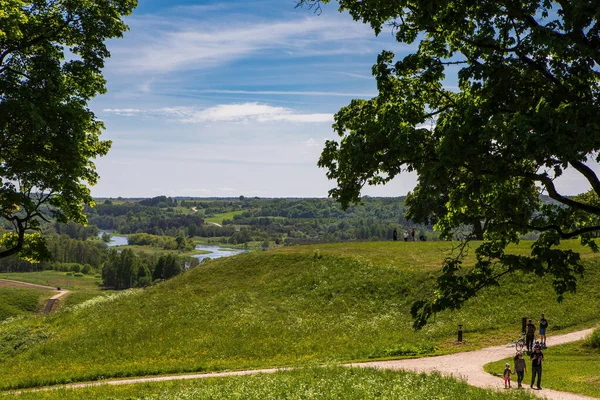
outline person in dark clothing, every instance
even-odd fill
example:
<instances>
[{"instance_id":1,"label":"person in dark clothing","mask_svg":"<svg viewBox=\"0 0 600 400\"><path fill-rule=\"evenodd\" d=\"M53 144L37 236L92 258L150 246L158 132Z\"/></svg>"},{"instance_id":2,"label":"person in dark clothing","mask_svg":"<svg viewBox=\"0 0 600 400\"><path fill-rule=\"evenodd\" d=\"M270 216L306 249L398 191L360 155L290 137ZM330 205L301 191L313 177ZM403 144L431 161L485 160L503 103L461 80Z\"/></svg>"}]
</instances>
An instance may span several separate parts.
<instances>
[{"instance_id":1,"label":"person in dark clothing","mask_svg":"<svg viewBox=\"0 0 600 400\"><path fill-rule=\"evenodd\" d=\"M416 232L415 228L412 228L412 230L411 234L413 242L415 241L415 238Z\"/></svg>"},{"instance_id":2,"label":"person in dark clothing","mask_svg":"<svg viewBox=\"0 0 600 400\"><path fill-rule=\"evenodd\" d=\"M540 317L539 324L539 330L540 340L542 347L546 347L546 330L548 326L548 322L543 313L542 313Z\"/></svg>"},{"instance_id":3,"label":"person in dark clothing","mask_svg":"<svg viewBox=\"0 0 600 400\"><path fill-rule=\"evenodd\" d=\"M398 233L396 228L394 228L393 233L393 241L397 241L398 237Z\"/></svg>"},{"instance_id":4,"label":"person in dark clothing","mask_svg":"<svg viewBox=\"0 0 600 400\"><path fill-rule=\"evenodd\" d=\"M541 346L536 345L533 353L532 353L530 358L532 362L532 378L530 387L533 389L534 382L537 374L537 389L541 391L542 367L542 362L544 358L543 354L541 351Z\"/></svg>"},{"instance_id":5,"label":"person in dark clothing","mask_svg":"<svg viewBox=\"0 0 600 400\"><path fill-rule=\"evenodd\" d=\"M526 371L526 363L521 352L519 352L515 355L514 360L514 364L516 375L517 373L518 387L521 388L522 386L522 382L524 378L524 374Z\"/></svg>"},{"instance_id":6,"label":"person in dark clothing","mask_svg":"<svg viewBox=\"0 0 600 400\"><path fill-rule=\"evenodd\" d=\"M526 345L528 352L534 351L533 350L533 345L535 336L536 328L531 319L529 319L527 324L526 327Z\"/></svg>"}]
</instances>

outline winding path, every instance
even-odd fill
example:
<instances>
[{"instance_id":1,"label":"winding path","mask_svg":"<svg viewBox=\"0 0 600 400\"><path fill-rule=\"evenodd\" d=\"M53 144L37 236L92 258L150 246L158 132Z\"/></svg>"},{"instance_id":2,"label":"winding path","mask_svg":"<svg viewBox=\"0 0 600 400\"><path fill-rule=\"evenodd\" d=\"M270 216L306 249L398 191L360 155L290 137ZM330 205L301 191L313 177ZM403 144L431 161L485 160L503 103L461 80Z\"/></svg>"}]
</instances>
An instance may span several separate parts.
<instances>
[{"instance_id":1,"label":"winding path","mask_svg":"<svg viewBox=\"0 0 600 400\"><path fill-rule=\"evenodd\" d=\"M10 280L6 279L0 279L0 286L4 286L17 287L38 289L47 290L52 290L56 291L57 287L53 287L35 284L19 281ZM52 309L56 300L70 292L67 290L59 290L58 293L51 297L48 301L44 309L44 314L48 314Z\"/></svg>"},{"instance_id":2,"label":"winding path","mask_svg":"<svg viewBox=\"0 0 600 400\"><path fill-rule=\"evenodd\" d=\"M479 350L440 356L411 359L369 362L345 364L343 365L350 367L402 370L430 373L436 371L446 375L451 375L463 379L471 385L483 388L503 389L503 380L487 373L482 369L485 364L513 356L515 351L513 347L505 346L495 346ZM186 380L269 373L292 369L290 368L283 368L279 369L266 369L212 373L175 375L100 381L56 386L33 389L33 391L50 390L65 388L71 389L107 385L120 385L177 380ZM554 400L589 400L594 398L581 395L546 389L541 390L532 390L531 392L539 397ZM591 334L594 328L561 335L547 337L548 347L580 340Z\"/></svg>"}]
</instances>

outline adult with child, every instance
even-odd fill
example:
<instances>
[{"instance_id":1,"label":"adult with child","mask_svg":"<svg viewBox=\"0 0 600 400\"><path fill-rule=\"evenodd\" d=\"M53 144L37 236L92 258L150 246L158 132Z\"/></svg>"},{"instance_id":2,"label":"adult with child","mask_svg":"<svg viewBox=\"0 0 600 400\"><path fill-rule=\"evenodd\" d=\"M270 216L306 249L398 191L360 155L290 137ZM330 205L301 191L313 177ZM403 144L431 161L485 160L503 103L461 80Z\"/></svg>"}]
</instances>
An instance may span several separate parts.
<instances>
[{"instance_id":1,"label":"adult with child","mask_svg":"<svg viewBox=\"0 0 600 400\"><path fill-rule=\"evenodd\" d=\"M548 326L548 322L543 313L542 313L540 317L539 324L539 330L540 340L542 347L546 348L546 330Z\"/></svg>"},{"instance_id":2,"label":"adult with child","mask_svg":"<svg viewBox=\"0 0 600 400\"><path fill-rule=\"evenodd\" d=\"M529 319L527 324L526 327L526 343L527 351L530 352L533 350L533 345L535 336L536 328L535 324L533 324L532 319Z\"/></svg>"},{"instance_id":3,"label":"adult with child","mask_svg":"<svg viewBox=\"0 0 600 400\"><path fill-rule=\"evenodd\" d=\"M532 362L532 378L530 388L533 389L534 382L537 375L537 390L541 390L542 367L542 363L544 359L543 353L541 351L541 345L536 344L534 351L531 355L530 358Z\"/></svg>"},{"instance_id":4,"label":"adult with child","mask_svg":"<svg viewBox=\"0 0 600 400\"><path fill-rule=\"evenodd\" d=\"M522 388L522 383L524 379L524 374L526 371L526 363L523 357L523 356L522 352L519 352L515 355L514 360L514 366L517 377L518 388Z\"/></svg>"}]
</instances>

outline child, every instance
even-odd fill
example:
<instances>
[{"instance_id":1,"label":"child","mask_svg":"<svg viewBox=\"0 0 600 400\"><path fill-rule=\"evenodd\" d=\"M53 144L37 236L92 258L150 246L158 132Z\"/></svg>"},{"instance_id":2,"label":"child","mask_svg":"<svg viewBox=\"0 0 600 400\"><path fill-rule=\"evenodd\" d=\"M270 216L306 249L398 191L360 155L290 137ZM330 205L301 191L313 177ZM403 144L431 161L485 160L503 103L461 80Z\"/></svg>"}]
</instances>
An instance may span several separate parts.
<instances>
[{"instance_id":1,"label":"child","mask_svg":"<svg viewBox=\"0 0 600 400\"><path fill-rule=\"evenodd\" d=\"M513 374L513 373L510 368L510 364L508 363L505 364L504 376L504 380L505 388L510 388L511 386L510 375Z\"/></svg>"},{"instance_id":2,"label":"child","mask_svg":"<svg viewBox=\"0 0 600 400\"><path fill-rule=\"evenodd\" d=\"M514 361L515 371L517 375L518 383L518 388L522 388L522 382L524 378L524 374L526 371L526 363L521 352L518 352L515 356Z\"/></svg>"}]
</instances>

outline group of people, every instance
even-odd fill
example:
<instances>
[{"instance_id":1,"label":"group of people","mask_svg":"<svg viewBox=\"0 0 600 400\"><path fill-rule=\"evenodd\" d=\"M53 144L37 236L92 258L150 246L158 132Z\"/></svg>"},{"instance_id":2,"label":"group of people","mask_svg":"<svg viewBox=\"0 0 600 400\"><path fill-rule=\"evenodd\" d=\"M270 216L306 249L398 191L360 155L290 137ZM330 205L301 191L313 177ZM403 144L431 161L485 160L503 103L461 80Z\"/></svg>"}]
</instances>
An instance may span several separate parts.
<instances>
[{"instance_id":1,"label":"group of people","mask_svg":"<svg viewBox=\"0 0 600 400\"><path fill-rule=\"evenodd\" d=\"M416 229L414 228L413 227L410 233L408 231L404 231L403 238L405 242L409 241L410 238L412 238L412 242L416 240ZM398 232L396 228L394 228L393 233L393 240L396 241L398 240ZM425 241L426 239L424 235L420 235L419 238L420 241Z\"/></svg>"},{"instance_id":2,"label":"group of people","mask_svg":"<svg viewBox=\"0 0 600 400\"><path fill-rule=\"evenodd\" d=\"M542 364L544 357L542 352L542 348L546 348L546 330L549 323L542 312L539 322L539 329L540 341L534 344L535 333L537 328L530 318L526 325L526 340L527 354L529 354L531 362L531 370L532 376L530 388L533 389L535 382L538 390L541 390ZM510 375L517 373L518 387L521 388L526 370L526 364L523 352L518 351L514 358L514 373L510 367L510 363L505 363L504 378L505 389L511 387Z\"/></svg>"}]
</instances>

